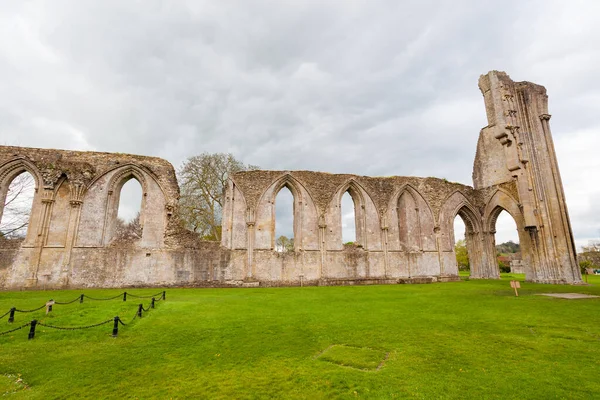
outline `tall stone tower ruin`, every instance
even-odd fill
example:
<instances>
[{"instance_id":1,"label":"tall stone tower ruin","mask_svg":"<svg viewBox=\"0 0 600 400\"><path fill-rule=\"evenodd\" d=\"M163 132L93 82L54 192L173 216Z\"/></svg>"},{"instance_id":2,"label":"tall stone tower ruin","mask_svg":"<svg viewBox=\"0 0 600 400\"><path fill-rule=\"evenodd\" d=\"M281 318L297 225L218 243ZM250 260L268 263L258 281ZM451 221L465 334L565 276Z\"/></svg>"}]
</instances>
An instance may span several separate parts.
<instances>
[{"instance_id":1,"label":"tall stone tower ruin","mask_svg":"<svg viewBox=\"0 0 600 400\"><path fill-rule=\"evenodd\" d=\"M553 283L581 281L581 275L576 260L576 252L561 179L549 123L548 98L545 87L528 82L513 82L505 72L493 71L479 78L479 87L484 97L488 123L481 131L478 143L473 172L474 189L479 190L500 185L513 186L522 218L513 215L517 223L523 256L530 266L528 280L536 282ZM502 210L498 207L487 228L493 236L497 216Z\"/></svg>"}]
</instances>

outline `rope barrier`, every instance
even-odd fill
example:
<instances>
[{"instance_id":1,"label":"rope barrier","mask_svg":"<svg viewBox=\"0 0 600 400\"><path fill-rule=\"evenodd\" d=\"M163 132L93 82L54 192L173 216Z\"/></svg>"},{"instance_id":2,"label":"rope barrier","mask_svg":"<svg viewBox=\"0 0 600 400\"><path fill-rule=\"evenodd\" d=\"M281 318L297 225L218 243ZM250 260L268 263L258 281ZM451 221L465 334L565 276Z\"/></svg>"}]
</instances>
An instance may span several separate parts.
<instances>
[{"instance_id":1,"label":"rope barrier","mask_svg":"<svg viewBox=\"0 0 600 400\"><path fill-rule=\"evenodd\" d=\"M30 325L31 323L29 322L21 326L4 332L0 332L0 336L13 332L14 332L23 328Z\"/></svg>"},{"instance_id":2,"label":"rope barrier","mask_svg":"<svg viewBox=\"0 0 600 400\"><path fill-rule=\"evenodd\" d=\"M89 299L92 300L100 301L111 300L118 298L123 296L126 292L119 294L113 297L107 298L97 298L91 297L87 295L83 295L84 297Z\"/></svg>"},{"instance_id":3,"label":"rope barrier","mask_svg":"<svg viewBox=\"0 0 600 400\"><path fill-rule=\"evenodd\" d=\"M86 326L76 327L59 327L42 323L43 322L38 322L37 325L43 326L49 328L60 330L75 330L86 329L95 327L103 325L108 323L113 322L113 319L110 319L99 323Z\"/></svg>"},{"instance_id":4,"label":"rope barrier","mask_svg":"<svg viewBox=\"0 0 600 400\"><path fill-rule=\"evenodd\" d=\"M12 310L11 308L10 310L6 312L6 313L1 316L0 315L0 319L1 319L10 314Z\"/></svg>"},{"instance_id":5,"label":"rope barrier","mask_svg":"<svg viewBox=\"0 0 600 400\"><path fill-rule=\"evenodd\" d=\"M79 300L81 300L81 296L78 296L78 297L71 301L67 302L61 302L55 301L55 304L60 305L68 305L73 303Z\"/></svg>"},{"instance_id":6,"label":"rope barrier","mask_svg":"<svg viewBox=\"0 0 600 400\"><path fill-rule=\"evenodd\" d=\"M154 295L146 296L133 295L127 292L124 292L112 297L106 298L97 298L82 294L76 298L70 301L66 302L61 302L50 300L51 304L47 303L37 308L29 310L21 310L13 307L8 311L0 317L0 320L10 314L8 322L12 323L14 320L14 312L25 313L29 313L41 310L45 307L49 306L48 311L52 311L52 305L68 305L74 303L79 300L82 304L85 297L91 300L100 301L113 300L118 298L123 297L123 301L126 301L128 295L135 298L153 298L153 304L149 307L154 308L154 303L166 299L166 291L162 291ZM155 297L160 295L159 299L155 299Z\"/></svg>"},{"instance_id":7,"label":"rope barrier","mask_svg":"<svg viewBox=\"0 0 600 400\"><path fill-rule=\"evenodd\" d=\"M145 308L142 303L138 305L136 312L133 317L128 323L124 323L118 316L98 323L84 326L70 327L62 327L44 323L35 319L21 326L4 332L0 332L0 336L8 334L22 329L28 326L30 327L28 337L29 341L35 337L36 328L38 325L51 329L72 331L93 328L113 322L113 327L112 336L117 338L119 324L126 326L132 324L136 318L142 318L142 313L150 311L150 309L155 308L155 304L157 301L165 299L165 291L158 293L161 297L157 300L152 296L151 303ZM48 311L52 310L52 304L71 304L78 300L82 303L84 295L83 294L71 301L63 303L55 302L51 300L43 306L33 310L18 310L13 307L6 313L0 317L0 319L10 314L8 322L14 322L14 312L31 312L36 311L48 306ZM122 296L120 295L126 296L127 292L124 293L110 299L112 299ZM109 299L101 299L105 301Z\"/></svg>"},{"instance_id":8,"label":"rope barrier","mask_svg":"<svg viewBox=\"0 0 600 400\"><path fill-rule=\"evenodd\" d=\"M158 293L153 295L145 296L134 295L130 293L127 293L128 296L136 298L149 298L156 297L160 295L162 296L164 293L164 291L162 291Z\"/></svg>"},{"instance_id":9,"label":"rope barrier","mask_svg":"<svg viewBox=\"0 0 600 400\"><path fill-rule=\"evenodd\" d=\"M28 313L37 311L42 309L47 306L46 305L46 304L43 305L35 309L29 310L23 310L15 309L16 312L24 313Z\"/></svg>"}]
</instances>

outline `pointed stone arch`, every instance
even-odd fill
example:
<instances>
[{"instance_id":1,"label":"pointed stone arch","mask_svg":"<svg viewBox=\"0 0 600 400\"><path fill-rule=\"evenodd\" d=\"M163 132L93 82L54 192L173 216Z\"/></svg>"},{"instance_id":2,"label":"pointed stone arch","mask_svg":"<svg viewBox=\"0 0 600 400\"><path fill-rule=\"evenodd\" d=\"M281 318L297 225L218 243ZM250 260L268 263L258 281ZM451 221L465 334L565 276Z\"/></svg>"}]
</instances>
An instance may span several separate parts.
<instances>
[{"instance_id":1,"label":"pointed stone arch","mask_svg":"<svg viewBox=\"0 0 600 400\"><path fill-rule=\"evenodd\" d=\"M250 209L248 211L249 222L255 224L255 241L256 249L264 249L275 250L275 200L279 191L285 187L291 192L294 199L293 203L294 207L293 210L294 224L293 228L294 236L294 247L296 252L305 249L307 246L312 249L318 249L318 243L317 210L314 202L310 194L304 185L289 173L285 173L274 181L261 195L254 211Z\"/></svg>"},{"instance_id":2,"label":"pointed stone arch","mask_svg":"<svg viewBox=\"0 0 600 400\"><path fill-rule=\"evenodd\" d=\"M326 235L326 248L332 250L339 250L343 249L342 236L341 207L341 199L347 191L353 199L355 209L356 243L357 246L366 250L376 249L381 250L380 219L380 215L370 194L357 180L350 178L340 185L332 197L325 215Z\"/></svg>"},{"instance_id":3,"label":"pointed stone arch","mask_svg":"<svg viewBox=\"0 0 600 400\"><path fill-rule=\"evenodd\" d=\"M389 229L388 242L390 250L405 251L432 251L436 250L434 231L435 224L431 207L422 194L413 186L409 184L404 184L394 192L388 203L387 218L389 222Z\"/></svg>"},{"instance_id":4,"label":"pointed stone arch","mask_svg":"<svg viewBox=\"0 0 600 400\"><path fill-rule=\"evenodd\" d=\"M474 206L472 201L462 192L457 190L446 197L439 215L437 231L438 237L440 260L442 267L442 274L449 276L458 276L458 270L454 248L455 239L454 232L454 220L458 215L463 220L466 230L466 243L470 261L471 277L475 279L480 278L500 278L496 268L494 269L489 268L488 258L490 257L488 253L489 247L483 242L486 237L482 228L482 221L481 212Z\"/></svg>"},{"instance_id":5,"label":"pointed stone arch","mask_svg":"<svg viewBox=\"0 0 600 400\"><path fill-rule=\"evenodd\" d=\"M24 246L31 246L35 240L33 232L38 232L42 225L42 221L35 216L39 216L42 204L42 193L39 189L44 184L43 176L37 167L30 161L25 158L17 158L4 163L0 168L0 221L4 213L4 208L9 188L14 179L18 176L24 173L29 173L33 178L35 182L34 194L30 214L25 241L23 243ZM49 190L51 196L53 192Z\"/></svg>"},{"instance_id":6,"label":"pointed stone arch","mask_svg":"<svg viewBox=\"0 0 600 400\"><path fill-rule=\"evenodd\" d=\"M547 282L556 279L556 274L559 274L559 270L552 271L552 265L543 262L546 258L543 253L546 251L544 243L540 243L537 239L537 230L534 228L527 228L525 225L525 218L521 207L517 201L507 192L501 189L497 189L490 197L486 204L484 212L484 224L485 230L489 233L487 243L490 253L495 251L495 244L496 222L498 217L502 211L506 211L513 219L517 227L522 258L525 268L526 280L537 282ZM490 258L490 264L489 268L498 268L497 261Z\"/></svg>"}]
</instances>

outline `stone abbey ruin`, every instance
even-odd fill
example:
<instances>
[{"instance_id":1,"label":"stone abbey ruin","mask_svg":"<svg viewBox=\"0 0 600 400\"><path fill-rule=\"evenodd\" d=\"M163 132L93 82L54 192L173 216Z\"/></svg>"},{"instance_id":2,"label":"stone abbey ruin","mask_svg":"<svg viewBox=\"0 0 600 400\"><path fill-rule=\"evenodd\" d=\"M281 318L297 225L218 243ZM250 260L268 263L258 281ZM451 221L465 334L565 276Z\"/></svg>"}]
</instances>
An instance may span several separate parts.
<instances>
[{"instance_id":1,"label":"stone abbey ruin","mask_svg":"<svg viewBox=\"0 0 600 400\"><path fill-rule=\"evenodd\" d=\"M177 215L179 189L173 165L159 158L129 155L0 146L0 196L3 204L10 184L20 173L29 172L37 182L27 234L23 241L0 240L0 287L7 289L33 287L103 287L180 285L227 286L319 285L452 281L458 279L453 222L458 214L465 223L472 278L499 278L494 237L496 218L505 209L516 221L528 281L544 283L579 283L581 279L566 203L550 130L545 87L528 82L514 82L503 72L493 71L479 78L479 87L484 97L488 125L480 131L473 171L473 187L434 178L400 177L371 177L303 171L252 171L236 173L230 178L225 193L221 243L202 241L197 235L182 228ZM139 240L123 243L113 240L121 188L129 179L136 179L142 187L143 195L140 218L144 230ZM294 197L294 252L275 252L275 196L286 186ZM355 204L356 245L343 246L340 201L347 191Z\"/></svg>"}]
</instances>

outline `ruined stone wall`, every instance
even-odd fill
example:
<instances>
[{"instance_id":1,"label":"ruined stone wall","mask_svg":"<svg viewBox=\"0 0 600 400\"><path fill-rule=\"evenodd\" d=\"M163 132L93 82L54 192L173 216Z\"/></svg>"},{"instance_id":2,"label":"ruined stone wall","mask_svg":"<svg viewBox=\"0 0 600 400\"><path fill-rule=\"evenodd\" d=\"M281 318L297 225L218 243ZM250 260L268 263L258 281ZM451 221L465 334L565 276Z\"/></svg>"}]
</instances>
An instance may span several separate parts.
<instances>
[{"instance_id":1,"label":"ruined stone wall","mask_svg":"<svg viewBox=\"0 0 600 400\"><path fill-rule=\"evenodd\" d=\"M472 278L499 278L494 235L497 216L505 209L517 224L527 279L534 282L571 283L581 282L566 204L550 131L545 88L528 82L514 83L505 73L493 71L480 78L479 85L483 94L489 124L480 132L473 172L473 187L434 178L400 177L373 177L305 171L253 171L236 173L229 179L224 196L222 243L200 241L196 234L183 229L177 215L179 191L173 166L163 159L123 154L68 151L0 146L0 217L10 183L25 170L35 178L36 188L26 238L17 241L0 238L0 288L47 287L105 287L187 285L323 285L447 281L458 280L453 223L457 214L465 223ZM114 239L121 188L130 178L139 181L143 192L140 220L143 229L140 239L124 241ZM275 197L286 186L294 197L294 250L289 252L275 251ZM342 244L341 197L348 191L355 204L356 244Z\"/></svg>"},{"instance_id":2,"label":"ruined stone wall","mask_svg":"<svg viewBox=\"0 0 600 400\"><path fill-rule=\"evenodd\" d=\"M0 204L4 204L9 185L15 177L26 171L34 177L36 186L27 234L24 240L0 240L0 286L6 288L39 287L102 287L202 284L228 281L228 252L223 252L217 242L200 242L192 233L182 230L176 216L179 191L173 167L167 161L157 158L120 154L68 151L0 146ZM140 182L143 191L140 218L143 227L141 239L124 241L115 239L115 228L121 188L130 178Z\"/></svg>"},{"instance_id":3,"label":"ruined stone wall","mask_svg":"<svg viewBox=\"0 0 600 400\"><path fill-rule=\"evenodd\" d=\"M481 229L480 211L484 206L483 200L471 187L435 178L393 177L377 178L340 174L332 174L304 171L248 171L235 174L230 180L226 195L223 219L223 246L237 251L240 255L235 260L237 269L243 271L247 280L255 280L265 284L299 284L305 282L323 284L333 281L383 281L387 282L408 281L415 278L434 280L457 280L458 273L454 251L453 221L459 212L474 220L468 231L479 233ZM275 246L275 196L284 187L289 188L294 198L294 252L277 252ZM349 246L342 243L341 198L348 191L355 203L357 243Z\"/></svg>"}]
</instances>

